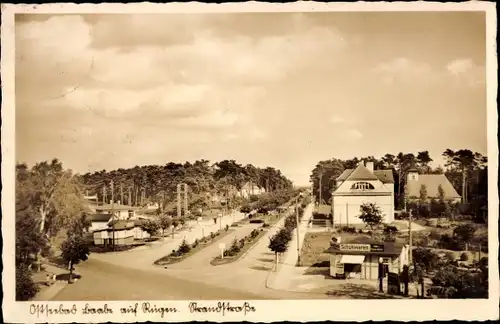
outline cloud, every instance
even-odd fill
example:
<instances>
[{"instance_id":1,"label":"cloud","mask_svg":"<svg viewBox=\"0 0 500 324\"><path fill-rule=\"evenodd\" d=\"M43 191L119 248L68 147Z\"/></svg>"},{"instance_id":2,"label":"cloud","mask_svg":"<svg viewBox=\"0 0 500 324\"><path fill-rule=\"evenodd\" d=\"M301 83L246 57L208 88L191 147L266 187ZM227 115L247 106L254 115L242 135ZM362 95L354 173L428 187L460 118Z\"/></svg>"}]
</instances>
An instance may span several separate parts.
<instances>
[{"instance_id":1,"label":"cloud","mask_svg":"<svg viewBox=\"0 0 500 324\"><path fill-rule=\"evenodd\" d=\"M446 67L449 72L455 75L458 75L464 73L471 70L475 66L472 60L468 59L457 59L448 63Z\"/></svg>"},{"instance_id":2,"label":"cloud","mask_svg":"<svg viewBox=\"0 0 500 324\"><path fill-rule=\"evenodd\" d=\"M390 84L405 81L413 81L416 79L427 78L431 81L433 71L430 65L426 63L413 61L403 57L399 57L378 64L372 71L381 77L383 82Z\"/></svg>"},{"instance_id":3,"label":"cloud","mask_svg":"<svg viewBox=\"0 0 500 324\"><path fill-rule=\"evenodd\" d=\"M484 87L486 80L486 70L484 66L479 66L474 63L471 59L456 59L451 61L446 65L446 69L449 74L454 78L455 84L464 85L473 88Z\"/></svg>"},{"instance_id":4,"label":"cloud","mask_svg":"<svg viewBox=\"0 0 500 324\"><path fill-rule=\"evenodd\" d=\"M345 137L348 139L354 140L358 140L362 138L363 138L363 134L357 129L350 129L345 132Z\"/></svg>"}]
</instances>

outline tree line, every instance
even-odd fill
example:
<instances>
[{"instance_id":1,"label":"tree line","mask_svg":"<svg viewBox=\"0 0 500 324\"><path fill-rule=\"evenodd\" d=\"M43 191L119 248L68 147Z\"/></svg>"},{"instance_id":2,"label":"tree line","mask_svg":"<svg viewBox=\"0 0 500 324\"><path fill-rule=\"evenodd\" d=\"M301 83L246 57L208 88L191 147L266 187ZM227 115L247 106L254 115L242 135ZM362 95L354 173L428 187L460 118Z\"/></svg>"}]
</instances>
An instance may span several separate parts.
<instances>
[{"instance_id":1,"label":"tree line","mask_svg":"<svg viewBox=\"0 0 500 324\"><path fill-rule=\"evenodd\" d=\"M280 170L270 167L259 168L251 164L243 165L238 163L234 160L224 160L212 164L207 160L198 160L193 163L189 162L181 163L170 162L164 165L156 165L136 166L132 168L108 171L104 170L83 174L81 178L86 190L89 194L98 196L99 201L109 201L114 197L127 205L140 206L150 202L155 202L164 207L171 201L175 200L177 185L181 183L187 184L191 198L197 197L206 202L207 194L229 196L241 190L246 183L264 189L268 192L271 192L292 187L292 182L283 175ZM113 192L111 186L113 182Z\"/></svg>"},{"instance_id":2,"label":"tree line","mask_svg":"<svg viewBox=\"0 0 500 324\"><path fill-rule=\"evenodd\" d=\"M37 288L31 278L33 266L40 272L42 257L50 257L55 253L54 248L60 252L62 257L72 271L73 265L87 258L89 251L83 236L90 226L87 215L91 212L85 199L85 194L97 194L99 199L108 201L113 197L127 197L120 199L136 206L146 202L158 202L163 205L174 198L178 183L186 183L192 195L196 194L203 196L207 193L227 195L236 190L241 190L245 183L249 182L270 192L293 188L292 183L278 170L272 167L260 168L250 164L243 166L232 160L224 160L211 165L206 159L182 164L170 162L163 166L147 166L90 173L80 175L64 168L62 162L57 159L37 163L31 167L24 163L17 163L16 168L16 296L17 300L27 300L36 294ZM61 233L67 238L59 247L54 246L54 238ZM110 193L111 182L119 191Z\"/></svg>"},{"instance_id":3,"label":"tree line","mask_svg":"<svg viewBox=\"0 0 500 324\"><path fill-rule=\"evenodd\" d=\"M430 165L433 160L428 151L421 151L416 153L404 153L392 154L388 153L379 158L373 156L361 157L356 157L346 160L335 158L328 160L319 161L312 171L310 177L314 194L317 198L322 197L322 203L331 203L331 194L336 188L335 180L345 169L353 169L362 161L374 163L374 169L388 169L392 170L395 183L395 203L398 208L403 208L405 192L405 181L409 170L416 169L422 174L445 174L456 190L461 194L463 203L471 205L474 213L487 207L487 157L467 149L454 150L446 149L442 154L446 162L444 168L440 166L434 168ZM320 192L320 181L321 183L321 195Z\"/></svg>"}]
</instances>

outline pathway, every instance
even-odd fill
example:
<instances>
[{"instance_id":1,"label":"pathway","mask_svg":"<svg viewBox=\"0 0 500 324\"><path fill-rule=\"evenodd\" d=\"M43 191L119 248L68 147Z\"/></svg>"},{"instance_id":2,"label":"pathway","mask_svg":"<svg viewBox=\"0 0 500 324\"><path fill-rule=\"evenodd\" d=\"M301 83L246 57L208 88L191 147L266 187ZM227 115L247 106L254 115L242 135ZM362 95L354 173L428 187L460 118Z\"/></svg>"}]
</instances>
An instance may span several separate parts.
<instances>
[{"instance_id":1,"label":"pathway","mask_svg":"<svg viewBox=\"0 0 500 324\"><path fill-rule=\"evenodd\" d=\"M122 252L100 253L92 253L89 258L121 266L127 263L127 267L146 270L151 267L156 260L169 254L174 250L178 248L184 238L190 244L196 239L201 239L203 235L207 236L211 232L215 232L227 225L232 224L233 220L238 221L244 218L245 215L239 212L234 212L234 215L227 215L223 217L221 225L218 221L217 225L212 221L199 222L192 230L187 229L175 234L174 238L170 237L154 242L157 243L146 248L142 247Z\"/></svg>"},{"instance_id":2,"label":"pathway","mask_svg":"<svg viewBox=\"0 0 500 324\"><path fill-rule=\"evenodd\" d=\"M199 271L200 268L211 266L210 263L214 257L220 255L220 251L219 244L224 243L227 250L230 246L235 238L238 240L250 234L255 229L259 229L263 226L260 224L246 224L235 228L231 226L229 234L200 250L191 256L178 263L166 265L167 270L174 269L193 269Z\"/></svg>"},{"instance_id":3,"label":"pathway","mask_svg":"<svg viewBox=\"0 0 500 324\"><path fill-rule=\"evenodd\" d=\"M308 226L309 222L312 217L313 205L311 204L304 210L304 215L299 226L299 236L297 239L297 230L294 231L288 250L285 254L278 266L277 271L271 274L267 282L268 287L279 290L283 290L288 287L288 283L291 277L295 276L297 272L303 272L305 268L296 267L297 260L304 241L305 235L308 231ZM299 251L297 248L297 243L298 241Z\"/></svg>"}]
</instances>

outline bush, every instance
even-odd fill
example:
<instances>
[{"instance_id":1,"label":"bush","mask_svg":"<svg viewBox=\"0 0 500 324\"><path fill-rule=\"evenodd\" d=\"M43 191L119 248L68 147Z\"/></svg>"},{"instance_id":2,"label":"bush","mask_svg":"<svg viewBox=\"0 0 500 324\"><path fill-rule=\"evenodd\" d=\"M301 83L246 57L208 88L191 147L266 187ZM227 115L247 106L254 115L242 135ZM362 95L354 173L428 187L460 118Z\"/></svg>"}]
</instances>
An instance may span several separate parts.
<instances>
[{"instance_id":1,"label":"bush","mask_svg":"<svg viewBox=\"0 0 500 324\"><path fill-rule=\"evenodd\" d=\"M243 213L248 213L252 211L252 207L248 204L243 205L240 209L240 212Z\"/></svg>"},{"instance_id":2,"label":"bush","mask_svg":"<svg viewBox=\"0 0 500 324\"><path fill-rule=\"evenodd\" d=\"M460 257L460 261L467 261L469 260L469 256L466 252L462 252L464 253L461 253Z\"/></svg>"},{"instance_id":3,"label":"bush","mask_svg":"<svg viewBox=\"0 0 500 324\"><path fill-rule=\"evenodd\" d=\"M461 241L455 237L451 237L451 236L447 234L443 234L439 240L438 243L438 247L440 248L447 249L455 251L462 251L465 247L465 242Z\"/></svg>"},{"instance_id":4,"label":"bush","mask_svg":"<svg viewBox=\"0 0 500 324\"><path fill-rule=\"evenodd\" d=\"M449 251L445 253L444 259L448 262L454 262L455 260L455 254L453 252L449 252Z\"/></svg>"},{"instance_id":5,"label":"bush","mask_svg":"<svg viewBox=\"0 0 500 324\"><path fill-rule=\"evenodd\" d=\"M356 233L356 228L354 227L345 226L341 227L340 231L343 232L348 233L352 233L352 234Z\"/></svg>"},{"instance_id":6,"label":"bush","mask_svg":"<svg viewBox=\"0 0 500 324\"><path fill-rule=\"evenodd\" d=\"M16 301L25 301L29 300L35 296L38 291L38 288L34 282L31 276L31 272L26 265L20 265L16 267L16 282L15 280L16 287Z\"/></svg>"},{"instance_id":7,"label":"bush","mask_svg":"<svg viewBox=\"0 0 500 324\"><path fill-rule=\"evenodd\" d=\"M199 240L198 239L194 239L196 240L192 243L192 248L196 248L199 244Z\"/></svg>"},{"instance_id":8,"label":"bush","mask_svg":"<svg viewBox=\"0 0 500 324\"><path fill-rule=\"evenodd\" d=\"M259 235L259 231L255 229L250 233L250 237L253 238L257 237Z\"/></svg>"},{"instance_id":9,"label":"bush","mask_svg":"<svg viewBox=\"0 0 500 324\"><path fill-rule=\"evenodd\" d=\"M216 237L215 236L214 232L210 232L210 236L212 239Z\"/></svg>"},{"instance_id":10,"label":"bush","mask_svg":"<svg viewBox=\"0 0 500 324\"><path fill-rule=\"evenodd\" d=\"M260 224L264 223L264 220L262 219L251 219L249 222L249 223L254 224Z\"/></svg>"},{"instance_id":11,"label":"bush","mask_svg":"<svg viewBox=\"0 0 500 324\"><path fill-rule=\"evenodd\" d=\"M226 225L225 228L226 233L229 229L229 225Z\"/></svg>"},{"instance_id":12,"label":"bush","mask_svg":"<svg viewBox=\"0 0 500 324\"><path fill-rule=\"evenodd\" d=\"M180 245L178 249L178 251L180 255L185 254L189 252L190 252L191 248L187 243L185 239L184 238Z\"/></svg>"},{"instance_id":13,"label":"bush","mask_svg":"<svg viewBox=\"0 0 500 324\"><path fill-rule=\"evenodd\" d=\"M451 298L488 298L488 278L483 271L480 273L471 273L467 271L463 271L454 266L450 265L442 268L436 272L432 279L433 284L442 287L453 287L455 291Z\"/></svg>"},{"instance_id":14,"label":"bush","mask_svg":"<svg viewBox=\"0 0 500 324\"><path fill-rule=\"evenodd\" d=\"M266 223L265 223L261 226L264 228L270 227L270 225Z\"/></svg>"}]
</instances>

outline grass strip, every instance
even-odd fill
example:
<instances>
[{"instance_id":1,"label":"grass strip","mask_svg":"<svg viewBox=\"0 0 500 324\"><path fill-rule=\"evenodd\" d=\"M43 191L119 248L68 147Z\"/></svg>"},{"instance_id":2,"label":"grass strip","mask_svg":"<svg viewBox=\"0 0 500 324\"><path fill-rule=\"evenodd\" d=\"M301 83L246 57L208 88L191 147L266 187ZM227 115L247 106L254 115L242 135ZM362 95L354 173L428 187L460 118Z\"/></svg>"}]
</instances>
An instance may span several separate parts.
<instances>
[{"instance_id":1,"label":"grass strip","mask_svg":"<svg viewBox=\"0 0 500 324\"><path fill-rule=\"evenodd\" d=\"M192 249L188 252L180 256L173 256L169 254L155 261L153 265L167 265L176 263L180 262L189 257L193 255L203 249L209 246L223 238L229 234L234 231L231 228L227 231L223 230L218 230L218 233L222 233L213 238L209 235L203 238L210 240L204 243L198 240L198 245L193 248L191 243L190 245Z\"/></svg>"}]
</instances>

